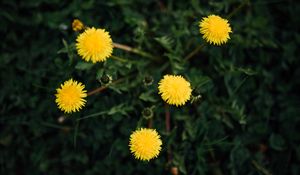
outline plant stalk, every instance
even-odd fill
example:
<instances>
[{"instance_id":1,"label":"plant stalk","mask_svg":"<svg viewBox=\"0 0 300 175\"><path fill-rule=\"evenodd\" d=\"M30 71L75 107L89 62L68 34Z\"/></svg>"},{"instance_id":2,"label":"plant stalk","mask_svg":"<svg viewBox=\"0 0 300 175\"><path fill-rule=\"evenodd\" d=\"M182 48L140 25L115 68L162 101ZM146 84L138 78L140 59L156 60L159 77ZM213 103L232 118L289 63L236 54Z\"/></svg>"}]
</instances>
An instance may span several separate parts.
<instances>
[{"instance_id":1,"label":"plant stalk","mask_svg":"<svg viewBox=\"0 0 300 175\"><path fill-rule=\"evenodd\" d=\"M186 61L187 61L199 52L205 45L205 43L202 44L197 47L189 54L183 59Z\"/></svg>"},{"instance_id":2,"label":"plant stalk","mask_svg":"<svg viewBox=\"0 0 300 175\"><path fill-rule=\"evenodd\" d=\"M167 104L165 104L165 118L166 130L166 134L168 135L170 134L171 126L170 112L169 105ZM168 146L167 151L167 165L171 165L172 157L172 152L170 146Z\"/></svg>"},{"instance_id":3,"label":"plant stalk","mask_svg":"<svg viewBox=\"0 0 300 175\"><path fill-rule=\"evenodd\" d=\"M108 88L110 86L102 86L100 87L95 89L87 93L87 96L93 95L98 93ZM121 82L125 80L125 78L121 78L111 83L112 84L116 84Z\"/></svg>"},{"instance_id":4,"label":"plant stalk","mask_svg":"<svg viewBox=\"0 0 300 175\"><path fill-rule=\"evenodd\" d=\"M149 58L157 62L160 61L158 58L148 53L136 48L130 47L130 46L118 43L113 43L113 46L116 48L129 52L131 52L144 57Z\"/></svg>"}]
</instances>

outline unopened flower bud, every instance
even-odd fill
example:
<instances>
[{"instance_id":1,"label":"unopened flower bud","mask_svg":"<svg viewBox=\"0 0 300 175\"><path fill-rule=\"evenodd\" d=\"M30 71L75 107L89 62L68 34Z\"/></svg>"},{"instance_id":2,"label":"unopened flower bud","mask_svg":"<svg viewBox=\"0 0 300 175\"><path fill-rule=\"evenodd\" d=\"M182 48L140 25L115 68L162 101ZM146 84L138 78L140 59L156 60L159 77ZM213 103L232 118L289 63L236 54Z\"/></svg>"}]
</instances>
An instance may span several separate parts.
<instances>
[{"instance_id":1,"label":"unopened flower bud","mask_svg":"<svg viewBox=\"0 0 300 175\"><path fill-rule=\"evenodd\" d=\"M74 19L72 23L72 27L73 31L79 32L84 29L84 24L78 19Z\"/></svg>"},{"instance_id":2,"label":"unopened flower bud","mask_svg":"<svg viewBox=\"0 0 300 175\"><path fill-rule=\"evenodd\" d=\"M153 77L151 76L145 76L143 80L143 82L145 86L149 86L152 85L153 81Z\"/></svg>"},{"instance_id":3,"label":"unopened flower bud","mask_svg":"<svg viewBox=\"0 0 300 175\"><path fill-rule=\"evenodd\" d=\"M144 109L142 112L142 114L145 119L149 119L153 117L153 112L152 108L147 108L149 107L145 108Z\"/></svg>"},{"instance_id":4,"label":"unopened flower bud","mask_svg":"<svg viewBox=\"0 0 300 175\"><path fill-rule=\"evenodd\" d=\"M194 89L192 92L191 99L191 103L195 103L199 101L201 98L202 97L200 93L198 93L200 92Z\"/></svg>"},{"instance_id":5,"label":"unopened flower bud","mask_svg":"<svg viewBox=\"0 0 300 175\"><path fill-rule=\"evenodd\" d=\"M112 77L109 75L105 74L101 76L103 77L100 78L100 83L103 85L107 85L111 83L112 81Z\"/></svg>"}]
</instances>

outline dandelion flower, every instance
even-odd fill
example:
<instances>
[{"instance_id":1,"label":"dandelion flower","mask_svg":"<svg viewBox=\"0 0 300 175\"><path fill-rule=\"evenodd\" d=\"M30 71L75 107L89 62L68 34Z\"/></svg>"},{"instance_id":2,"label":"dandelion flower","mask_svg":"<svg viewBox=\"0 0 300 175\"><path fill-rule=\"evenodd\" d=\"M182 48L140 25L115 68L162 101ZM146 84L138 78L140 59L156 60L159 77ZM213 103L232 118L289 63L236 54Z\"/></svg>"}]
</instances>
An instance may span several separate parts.
<instances>
[{"instance_id":1,"label":"dandelion flower","mask_svg":"<svg viewBox=\"0 0 300 175\"><path fill-rule=\"evenodd\" d=\"M77 41L76 46L78 54L86 61L91 61L94 63L104 61L109 57L111 56L113 49L112 40L108 32L107 32L103 29L87 28L84 32L80 34L76 40Z\"/></svg>"},{"instance_id":2,"label":"dandelion flower","mask_svg":"<svg viewBox=\"0 0 300 175\"><path fill-rule=\"evenodd\" d=\"M60 88L57 88L56 101L58 108L67 113L75 112L78 111L85 105L86 101L84 98L88 96L87 95L86 90L84 90L85 86L81 83L71 79L67 81L66 81L62 84Z\"/></svg>"},{"instance_id":3,"label":"dandelion flower","mask_svg":"<svg viewBox=\"0 0 300 175\"><path fill-rule=\"evenodd\" d=\"M178 106L183 105L190 99L192 90L190 86L190 83L183 78L182 76L170 75L165 75L161 81L160 80L159 85L158 90L159 88L159 94L161 94L162 99L167 103L171 105L175 105Z\"/></svg>"},{"instance_id":4,"label":"dandelion flower","mask_svg":"<svg viewBox=\"0 0 300 175\"><path fill-rule=\"evenodd\" d=\"M84 28L84 24L78 19L74 19L72 23L72 29L77 32L83 30Z\"/></svg>"},{"instance_id":5,"label":"dandelion flower","mask_svg":"<svg viewBox=\"0 0 300 175\"><path fill-rule=\"evenodd\" d=\"M149 161L149 160L158 156L160 152L162 143L160 136L155 129L152 129L142 128L135 131L131 134L130 139L129 145L131 153L133 153L136 159L145 160Z\"/></svg>"},{"instance_id":6,"label":"dandelion flower","mask_svg":"<svg viewBox=\"0 0 300 175\"><path fill-rule=\"evenodd\" d=\"M211 44L220 45L227 42L230 38L229 33L233 32L232 31L230 25L227 20L215 15L209 15L208 17L204 17L200 22L199 25L200 29L200 33L203 34L203 38L208 42Z\"/></svg>"}]
</instances>

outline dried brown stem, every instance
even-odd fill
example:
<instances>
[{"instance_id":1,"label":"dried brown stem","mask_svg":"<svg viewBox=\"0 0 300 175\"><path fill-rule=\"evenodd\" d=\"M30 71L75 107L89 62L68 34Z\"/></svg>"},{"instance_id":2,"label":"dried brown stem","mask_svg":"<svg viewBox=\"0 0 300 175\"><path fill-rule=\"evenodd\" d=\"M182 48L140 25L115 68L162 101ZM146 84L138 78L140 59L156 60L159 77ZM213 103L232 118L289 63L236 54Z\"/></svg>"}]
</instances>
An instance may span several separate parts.
<instances>
[{"instance_id":1,"label":"dried brown stem","mask_svg":"<svg viewBox=\"0 0 300 175\"><path fill-rule=\"evenodd\" d=\"M167 104L165 104L165 117L166 131L167 135L169 135L171 130L171 123L170 112L169 105ZM166 156L168 156L167 159L168 160L167 165L170 165L172 160L172 152L170 147L168 147L167 150L168 155Z\"/></svg>"},{"instance_id":2,"label":"dried brown stem","mask_svg":"<svg viewBox=\"0 0 300 175\"><path fill-rule=\"evenodd\" d=\"M165 106L165 119L166 129L166 133L169 134L170 132L171 127L170 124L170 113L169 106L167 103Z\"/></svg>"},{"instance_id":3,"label":"dried brown stem","mask_svg":"<svg viewBox=\"0 0 300 175\"><path fill-rule=\"evenodd\" d=\"M148 121L148 128L152 128L153 126L153 119L151 117Z\"/></svg>"}]
</instances>

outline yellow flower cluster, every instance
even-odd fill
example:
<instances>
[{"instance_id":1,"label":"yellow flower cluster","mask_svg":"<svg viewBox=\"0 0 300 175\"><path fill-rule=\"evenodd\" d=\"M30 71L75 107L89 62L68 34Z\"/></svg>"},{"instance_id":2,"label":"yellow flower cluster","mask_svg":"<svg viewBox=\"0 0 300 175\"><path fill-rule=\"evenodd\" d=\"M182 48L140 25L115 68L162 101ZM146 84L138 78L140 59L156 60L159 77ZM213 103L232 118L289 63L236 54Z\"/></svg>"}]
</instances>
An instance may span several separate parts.
<instances>
[{"instance_id":1,"label":"yellow flower cluster","mask_svg":"<svg viewBox=\"0 0 300 175\"><path fill-rule=\"evenodd\" d=\"M92 63L103 62L110 57L113 51L113 42L109 33L105 29L90 28L86 28L80 20L75 19L72 24L72 29L77 32L84 31L79 34L76 40L76 47L78 55L85 61L91 61ZM141 128L135 131L130 135L129 146L131 152L136 159L147 161L157 157L161 151L162 141L158 133L155 129ZM181 106L185 104L191 97L192 90L190 82L181 76L179 75L166 75L158 82L158 93L165 102L170 105ZM69 113L79 111L86 103L87 92L83 84L72 79L64 82L57 90L55 103L56 102L59 109L66 113ZM208 17L204 17L199 23L199 32L203 35L203 39L210 43L210 44L219 45L226 43L230 38L229 33L233 32L227 20L215 15L209 15Z\"/></svg>"}]
</instances>

